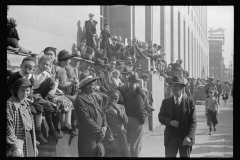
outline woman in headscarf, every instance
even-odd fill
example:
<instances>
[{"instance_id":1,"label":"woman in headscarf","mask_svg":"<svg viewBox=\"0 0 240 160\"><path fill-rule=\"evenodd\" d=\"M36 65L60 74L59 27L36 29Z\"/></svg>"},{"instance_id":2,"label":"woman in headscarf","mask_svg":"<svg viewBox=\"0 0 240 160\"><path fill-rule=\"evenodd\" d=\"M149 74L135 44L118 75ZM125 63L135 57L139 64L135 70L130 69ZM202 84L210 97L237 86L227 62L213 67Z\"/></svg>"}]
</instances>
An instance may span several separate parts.
<instances>
[{"instance_id":1,"label":"woman in headscarf","mask_svg":"<svg viewBox=\"0 0 240 160\"><path fill-rule=\"evenodd\" d=\"M78 94L75 100L75 105L74 105L78 121L79 121L78 145L79 158L80 157L97 157L98 155L98 151L97 146L98 142L99 142L104 139L107 128L107 125L104 113L99 105L97 101L99 100L97 96L93 94L95 86L95 82L99 77L93 77L86 74L82 73L79 78L79 89L82 91L78 93Z\"/></svg>"},{"instance_id":2,"label":"woman in headscarf","mask_svg":"<svg viewBox=\"0 0 240 160\"><path fill-rule=\"evenodd\" d=\"M38 155L38 151L36 147L35 127L34 124L33 116L31 112L31 109L27 100L27 98L29 95L31 91L32 84L29 79L25 78L19 78L14 84L12 88L12 92L13 94L7 101L7 134L6 139L7 145L6 150L7 148L7 156L20 157L35 157Z\"/></svg>"}]
</instances>

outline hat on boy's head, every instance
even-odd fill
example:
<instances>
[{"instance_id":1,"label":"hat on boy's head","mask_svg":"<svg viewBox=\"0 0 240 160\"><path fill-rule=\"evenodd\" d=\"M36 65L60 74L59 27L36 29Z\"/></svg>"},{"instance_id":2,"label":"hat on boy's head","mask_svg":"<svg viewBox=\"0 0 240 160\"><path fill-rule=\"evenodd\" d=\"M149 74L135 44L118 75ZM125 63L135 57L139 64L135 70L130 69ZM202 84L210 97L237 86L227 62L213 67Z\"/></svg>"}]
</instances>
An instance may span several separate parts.
<instances>
[{"instance_id":1,"label":"hat on boy's head","mask_svg":"<svg viewBox=\"0 0 240 160\"><path fill-rule=\"evenodd\" d=\"M20 78L14 83L13 87L15 88L16 87L25 87L32 86L32 84L30 80L26 78Z\"/></svg>"},{"instance_id":2,"label":"hat on boy's head","mask_svg":"<svg viewBox=\"0 0 240 160\"><path fill-rule=\"evenodd\" d=\"M82 37L80 41L82 42L82 41L86 42L86 38L83 37L83 39Z\"/></svg>"},{"instance_id":3,"label":"hat on boy's head","mask_svg":"<svg viewBox=\"0 0 240 160\"><path fill-rule=\"evenodd\" d=\"M58 54L58 59L65 59L75 57L69 53L69 52L65 50L61 50Z\"/></svg>"},{"instance_id":4,"label":"hat on boy's head","mask_svg":"<svg viewBox=\"0 0 240 160\"><path fill-rule=\"evenodd\" d=\"M90 14L88 15L93 17L95 15L92 13L88 13Z\"/></svg>"},{"instance_id":5,"label":"hat on boy's head","mask_svg":"<svg viewBox=\"0 0 240 160\"><path fill-rule=\"evenodd\" d=\"M43 51L45 54L47 51L51 51L55 53L56 55L56 48L52 47L46 47Z\"/></svg>"},{"instance_id":6,"label":"hat on boy's head","mask_svg":"<svg viewBox=\"0 0 240 160\"><path fill-rule=\"evenodd\" d=\"M181 84L185 86L184 79L181 77L177 75L178 76L173 76L172 81L171 80L170 84Z\"/></svg>"},{"instance_id":7,"label":"hat on boy's head","mask_svg":"<svg viewBox=\"0 0 240 160\"><path fill-rule=\"evenodd\" d=\"M36 63L36 59L34 57L30 56L26 57L22 60L22 64L24 61L34 61L32 62Z\"/></svg>"}]
</instances>

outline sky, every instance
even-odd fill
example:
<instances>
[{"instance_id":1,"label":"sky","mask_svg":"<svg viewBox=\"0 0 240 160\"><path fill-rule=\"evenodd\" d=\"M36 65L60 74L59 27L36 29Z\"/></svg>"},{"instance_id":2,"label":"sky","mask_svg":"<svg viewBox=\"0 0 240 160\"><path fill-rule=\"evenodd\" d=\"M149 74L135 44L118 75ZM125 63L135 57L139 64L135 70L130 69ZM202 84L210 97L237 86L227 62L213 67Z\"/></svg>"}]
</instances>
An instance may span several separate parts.
<instances>
[{"instance_id":1,"label":"sky","mask_svg":"<svg viewBox=\"0 0 240 160\"><path fill-rule=\"evenodd\" d=\"M224 63L228 69L229 63L229 61L233 61L233 56L230 54L233 54L234 44L234 7L232 6L207 6L207 24L208 28L214 27L212 28L215 29L216 29L220 27L223 28L225 28L224 35L225 33L225 43L223 47L224 51L223 50Z\"/></svg>"}]
</instances>

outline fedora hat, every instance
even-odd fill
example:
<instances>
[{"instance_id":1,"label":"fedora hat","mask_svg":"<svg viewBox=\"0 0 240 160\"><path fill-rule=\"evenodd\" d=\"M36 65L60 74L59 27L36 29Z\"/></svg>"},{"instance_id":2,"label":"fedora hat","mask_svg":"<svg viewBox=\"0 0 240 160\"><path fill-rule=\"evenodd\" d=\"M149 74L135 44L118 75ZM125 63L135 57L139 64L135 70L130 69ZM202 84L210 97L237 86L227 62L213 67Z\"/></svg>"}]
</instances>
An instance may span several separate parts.
<instances>
[{"instance_id":1,"label":"fedora hat","mask_svg":"<svg viewBox=\"0 0 240 160\"><path fill-rule=\"evenodd\" d=\"M71 58L74 56L72 55L67 51L65 50L61 50L58 54L58 59L64 59Z\"/></svg>"},{"instance_id":2,"label":"fedora hat","mask_svg":"<svg viewBox=\"0 0 240 160\"><path fill-rule=\"evenodd\" d=\"M130 74L128 78L128 81L131 82L139 82L138 74L136 73L132 74Z\"/></svg>"},{"instance_id":3,"label":"fedora hat","mask_svg":"<svg viewBox=\"0 0 240 160\"><path fill-rule=\"evenodd\" d=\"M73 52L72 54L74 59L81 60L82 60L80 52Z\"/></svg>"},{"instance_id":4,"label":"fedora hat","mask_svg":"<svg viewBox=\"0 0 240 160\"><path fill-rule=\"evenodd\" d=\"M186 85L183 78L177 75L175 76L173 76L171 81L170 84L181 84L185 86Z\"/></svg>"},{"instance_id":5,"label":"fedora hat","mask_svg":"<svg viewBox=\"0 0 240 160\"><path fill-rule=\"evenodd\" d=\"M93 17L95 15L92 13L88 13L90 14L88 15Z\"/></svg>"},{"instance_id":6,"label":"fedora hat","mask_svg":"<svg viewBox=\"0 0 240 160\"><path fill-rule=\"evenodd\" d=\"M29 79L25 78L20 78L14 83L13 87L15 88L16 87L31 87L32 85L31 81Z\"/></svg>"},{"instance_id":7,"label":"fedora hat","mask_svg":"<svg viewBox=\"0 0 240 160\"><path fill-rule=\"evenodd\" d=\"M91 60L93 59L92 56L93 55L87 54L85 54L82 59L82 60L90 63L95 63Z\"/></svg>"},{"instance_id":8,"label":"fedora hat","mask_svg":"<svg viewBox=\"0 0 240 160\"><path fill-rule=\"evenodd\" d=\"M96 58L95 62L94 60L94 65L100 65L105 66L104 60L100 59L101 58Z\"/></svg>"},{"instance_id":9,"label":"fedora hat","mask_svg":"<svg viewBox=\"0 0 240 160\"><path fill-rule=\"evenodd\" d=\"M86 85L87 83L92 82L100 78L101 77L93 77L87 74L83 73L81 75L80 73L79 80L79 89Z\"/></svg>"},{"instance_id":10,"label":"fedora hat","mask_svg":"<svg viewBox=\"0 0 240 160\"><path fill-rule=\"evenodd\" d=\"M118 68L123 67L126 65L124 65L124 61L120 60L117 60L116 63L116 67L120 67Z\"/></svg>"},{"instance_id":11,"label":"fedora hat","mask_svg":"<svg viewBox=\"0 0 240 160\"><path fill-rule=\"evenodd\" d=\"M122 69L121 74L127 74L131 72L133 70L128 66L126 66Z\"/></svg>"}]
</instances>

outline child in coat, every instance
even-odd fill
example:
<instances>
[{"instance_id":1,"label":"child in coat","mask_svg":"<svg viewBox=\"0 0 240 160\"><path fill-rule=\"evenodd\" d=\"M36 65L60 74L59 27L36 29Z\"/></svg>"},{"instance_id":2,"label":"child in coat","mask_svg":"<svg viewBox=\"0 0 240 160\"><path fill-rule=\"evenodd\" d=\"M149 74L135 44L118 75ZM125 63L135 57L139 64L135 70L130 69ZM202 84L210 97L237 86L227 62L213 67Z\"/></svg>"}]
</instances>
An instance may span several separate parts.
<instances>
[{"instance_id":1,"label":"child in coat","mask_svg":"<svg viewBox=\"0 0 240 160\"><path fill-rule=\"evenodd\" d=\"M209 127L209 131L210 129L209 135L212 135L212 125L214 129L215 132L216 130L216 126L218 123L217 116L219 113L219 106L217 100L214 96L214 91L212 90L210 90L208 91L209 95L209 99L208 97L205 101L205 114L207 117L207 124Z\"/></svg>"}]
</instances>

